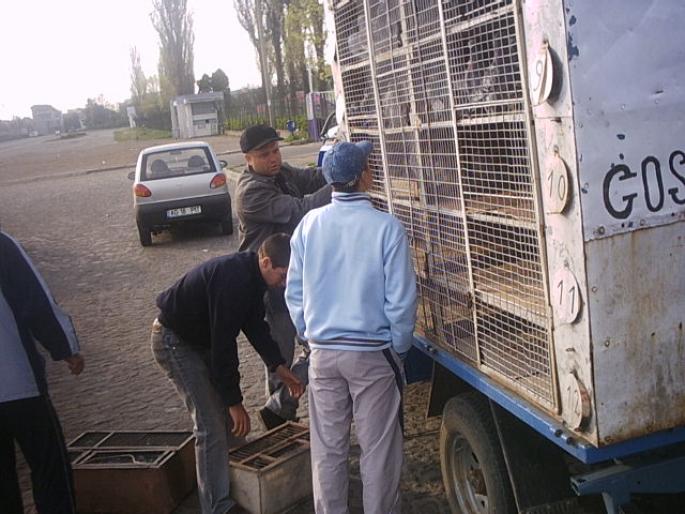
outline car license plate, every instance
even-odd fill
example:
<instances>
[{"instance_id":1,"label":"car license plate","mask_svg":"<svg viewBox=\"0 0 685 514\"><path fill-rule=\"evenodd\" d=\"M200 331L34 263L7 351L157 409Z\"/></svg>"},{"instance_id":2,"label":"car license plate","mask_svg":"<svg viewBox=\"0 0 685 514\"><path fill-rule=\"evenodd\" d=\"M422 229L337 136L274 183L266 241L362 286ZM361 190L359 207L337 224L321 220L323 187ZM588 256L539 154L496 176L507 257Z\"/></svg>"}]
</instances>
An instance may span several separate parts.
<instances>
[{"instance_id":1,"label":"car license plate","mask_svg":"<svg viewBox=\"0 0 685 514\"><path fill-rule=\"evenodd\" d=\"M189 207L185 207L181 208L171 209L167 211L167 218L173 218L197 214L201 213L201 206L191 206Z\"/></svg>"}]
</instances>

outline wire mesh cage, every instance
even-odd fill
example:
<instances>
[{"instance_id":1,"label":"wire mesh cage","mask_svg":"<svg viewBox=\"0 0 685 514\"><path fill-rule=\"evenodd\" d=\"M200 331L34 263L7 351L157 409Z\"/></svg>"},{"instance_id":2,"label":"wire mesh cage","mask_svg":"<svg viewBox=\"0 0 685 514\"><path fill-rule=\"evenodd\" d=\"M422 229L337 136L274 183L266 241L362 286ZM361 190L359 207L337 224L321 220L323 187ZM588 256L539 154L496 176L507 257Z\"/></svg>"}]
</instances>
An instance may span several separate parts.
<instances>
[{"instance_id":1,"label":"wire mesh cage","mask_svg":"<svg viewBox=\"0 0 685 514\"><path fill-rule=\"evenodd\" d=\"M423 335L489 374L507 382L514 389L551 411L557 407L547 296L534 167L531 155L531 129L526 113L527 101L523 85L519 28L514 0L351 0L334 9L350 140L368 139L375 145L370 160L375 182L370 192L377 207L392 212L406 228L411 244L421 300L418 315L418 329Z\"/></svg>"}]
</instances>

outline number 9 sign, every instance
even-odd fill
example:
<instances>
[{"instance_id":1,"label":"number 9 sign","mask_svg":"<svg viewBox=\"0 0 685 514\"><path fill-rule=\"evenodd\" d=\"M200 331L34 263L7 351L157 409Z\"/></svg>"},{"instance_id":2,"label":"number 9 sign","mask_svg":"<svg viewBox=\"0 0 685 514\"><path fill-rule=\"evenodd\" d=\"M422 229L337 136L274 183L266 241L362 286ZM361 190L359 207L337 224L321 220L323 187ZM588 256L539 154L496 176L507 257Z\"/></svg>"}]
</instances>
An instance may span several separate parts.
<instances>
[{"instance_id":1,"label":"number 9 sign","mask_svg":"<svg viewBox=\"0 0 685 514\"><path fill-rule=\"evenodd\" d=\"M534 106L538 106L547 101L551 93L553 82L553 64L548 42L545 41L539 51L535 60L533 61L530 75L531 91L531 100Z\"/></svg>"},{"instance_id":2,"label":"number 9 sign","mask_svg":"<svg viewBox=\"0 0 685 514\"><path fill-rule=\"evenodd\" d=\"M575 277L570 270L565 268L557 271L554 275L552 286L550 291L552 308L558 320L563 324L570 324L575 322L580 312L581 300L579 286Z\"/></svg>"}]
</instances>

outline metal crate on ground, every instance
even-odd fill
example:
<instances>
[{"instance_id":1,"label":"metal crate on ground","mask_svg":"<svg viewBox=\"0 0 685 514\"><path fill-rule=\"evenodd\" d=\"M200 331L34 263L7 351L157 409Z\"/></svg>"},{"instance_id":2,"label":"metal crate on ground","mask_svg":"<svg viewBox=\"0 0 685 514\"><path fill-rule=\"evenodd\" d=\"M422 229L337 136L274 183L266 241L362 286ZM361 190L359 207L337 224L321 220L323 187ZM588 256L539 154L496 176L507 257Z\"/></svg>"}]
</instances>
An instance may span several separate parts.
<instances>
[{"instance_id":1,"label":"metal crate on ground","mask_svg":"<svg viewBox=\"0 0 685 514\"><path fill-rule=\"evenodd\" d=\"M151 514L169 514L192 491L196 483L195 469L194 438L191 432L128 431L114 432L99 431L95 432L85 432L69 443L68 450L73 468L78 512L86 513Z\"/></svg>"},{"instance_id":2,"label":"metal crate on ground","mask_svg":"<svg viewBox=\"0 0 685 514\"><path fill-rule=\"evenodd\" d=\"M292 422L288 422L258 438L229 452L230 467L231 497L252 514L274 514L284 511L312 494L309 434L308 427Z\"/></svg>"}]
</instances>

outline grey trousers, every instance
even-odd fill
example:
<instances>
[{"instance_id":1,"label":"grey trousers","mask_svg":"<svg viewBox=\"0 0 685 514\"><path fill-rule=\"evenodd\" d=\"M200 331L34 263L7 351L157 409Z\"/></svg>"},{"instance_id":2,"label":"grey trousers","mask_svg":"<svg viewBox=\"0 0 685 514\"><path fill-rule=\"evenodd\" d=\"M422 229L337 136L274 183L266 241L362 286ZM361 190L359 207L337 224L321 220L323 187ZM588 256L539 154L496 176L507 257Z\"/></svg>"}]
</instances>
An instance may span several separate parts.
<instances>
[{"instance_id":1,"label":"grey trousers","mask_svg":"<svg viewBox=\"0 0 685 514\"><path fill-rule=\"evenodd\" d=\"M271 335L278 345L282 356L286 359L286 364L297 377L306 385L308 381L309 351L306 343L296 345L296 330L291 320L284 298L284 288L274 288L268 290L264 297L265 305L266 319L270 327ZM266 378L267 400L264 406L286 420L295 420L299 401L291 396L288 389L275 373L271 373L265 368ZM298 356L295 360L295 350L299 352Z\"/></svg>"},{"instance_id":2,"label":"grey trousers","mask_svg":"<svg viewBox=\"0 0 685 514\"><path fill-rule=\"evenodd\" d=\"M391 350L362 352L335 350L311 349L309 379L309 407L313 493L316 514L348 514L348 458L351 420L354 420L357 437L361 450L360 467L363 486L363 504L365 514L399 514L401 509L399 487L403 456L403 437L401 425L402 391L404 380L400 358Z\"/></svg>"},{"instance_id":3,"label":"grey trousers","mask_svg":"<svg viewBox=\"0 0 685 514\"><path fill-rule=\"evenodd\" d=\"M208 354L188 346L171 330L161 326L156 319L152 329L151 344L154 358L174 385L189 411L194 424L197 483L199 500L202 514L224 514L236 503L230 498L228 454L229 448L244 443L244 438L237 438L231 434L232 421L225 406L211 383L208 365Z\"/></svg>"}]
</instances>

